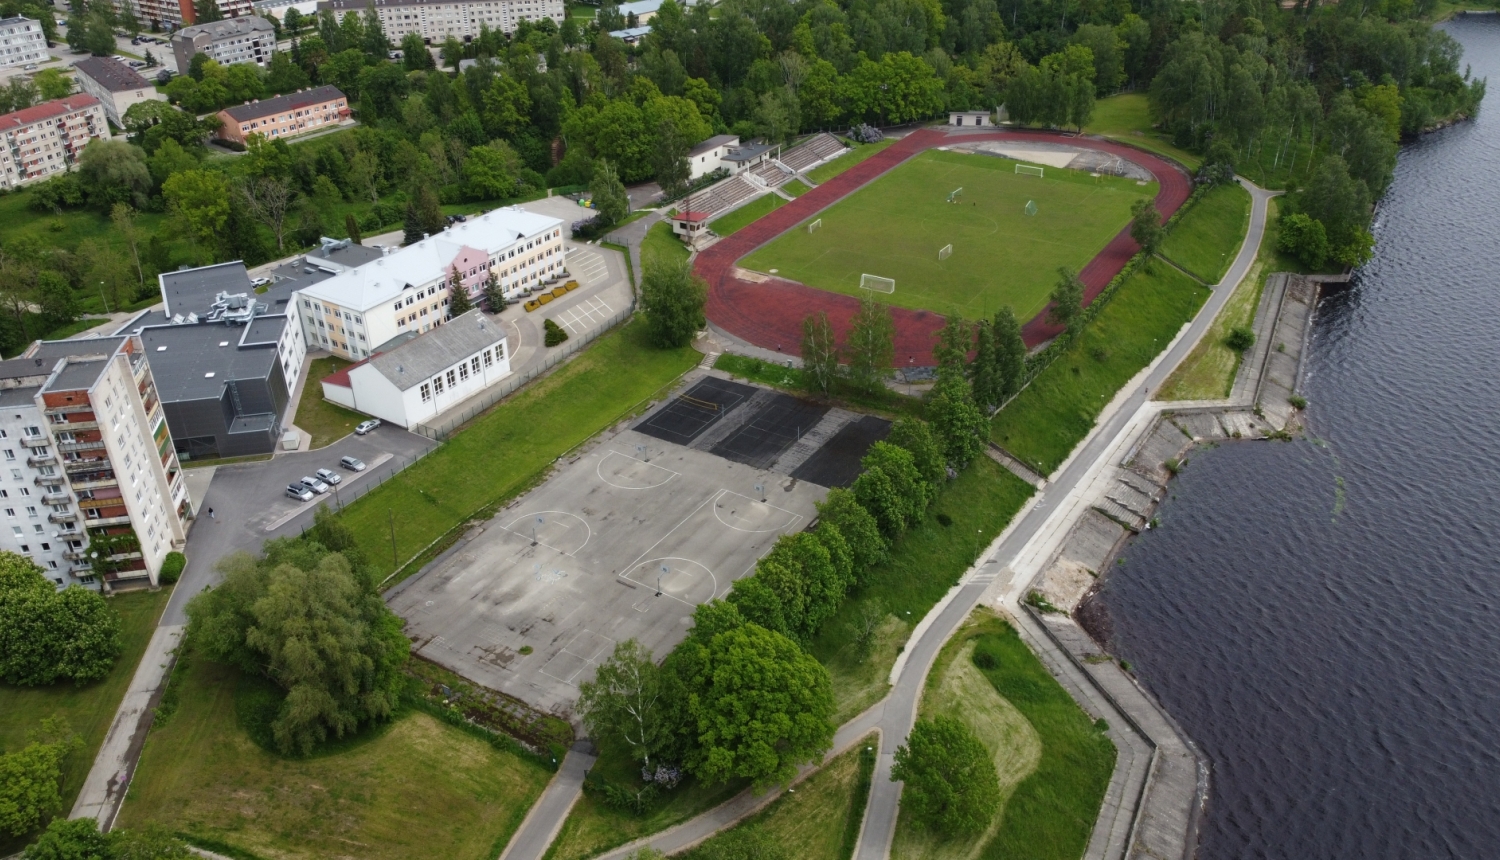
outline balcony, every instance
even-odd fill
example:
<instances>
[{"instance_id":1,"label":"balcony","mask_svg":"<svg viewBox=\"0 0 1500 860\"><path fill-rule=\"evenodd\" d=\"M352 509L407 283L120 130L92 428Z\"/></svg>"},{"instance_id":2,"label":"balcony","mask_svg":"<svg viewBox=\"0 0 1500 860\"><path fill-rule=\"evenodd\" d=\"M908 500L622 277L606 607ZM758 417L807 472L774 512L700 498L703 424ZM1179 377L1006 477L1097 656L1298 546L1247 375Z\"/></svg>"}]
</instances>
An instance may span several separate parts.
<instances>
[{"instance_id":1,"label":"balcony","mask_svg":"<svg viewBox=\"0 0 1500 860\"><path fill-rule=\"evenodd\" d=\"M102 475L88 475L85 480L74 479L71 483L75 491L87 491L91 490L118 487L118 481L111 473Z\"/></svg>"},{"instance_id":2,"label":"balcony","mask_svg":"<svg viewBox=\"0 0 1500 860\"><path fill-rule=\"evenodd\" d=\"M91 403L82 403L74 405L53 406L47 407L46 414L50 421L53 416L70 414L82 412L92 412L94 407Z\"/></svg>"},{"instance_id":3,"label":"balcony","mask_svg":"<svg viewBox=\"0 0 1500 860\"><path fill-rule=\"evenodd\" d=\"M129 525L132 519L127 515L120 515L120 516L97 518L99 519L87 519L85 523L87 527L92 528L120 525Z\"/></svg>"},{"instance_id":4,"label":"balcony","mask_svg":"<svg viewBox=\"0 0 1500 860\"><path fill-rule=\"evenodd\" d=\"M54 493L47 493L42 496L42 503L50 505L70 503L71 498L69 494L65 492L58 492Z\"/></svg>"},{"instance_id":5,"label":"balcony","mask_svg":"<svg viewBox=\"0 0 1500 860\"><path fill-rule=\"evenodd\" d=\"M64 558L73 561L86 561L88 557L88 552L87 548L80 548L78 549L69 549L63 552Z\"/></svg>"},{"instance_id":6,"label":"balcony","mask_svg":"<svg viewBox=\"0 0 1500 860\"><path fill-rule=\"evenodd\" d=\"M64 460L64 469L70 475L94 472L112 472L110 461L106 458L93 458L95 459Z\"/></svg>"},{"instance_id":7,"label":"balcony","mask_svg":"<svg viewBox=\"0 0 1500 860\"><path fill-rule=\"evenodd\" d=\"M53 453L44 451L40 453L33 454L27 457L27 462L30 467L38 467L44 465L51 465L57 463L57 458Z\"/></svg>"},{"instance_id":8,"label":"balcony","mask_svg":"<svg viewBox=\"0 0 1500 860\"><path fill-rule=\"evenodd\" d=\"M84 421L78 421L58 423L54 423L50 425L54 432L63 432L89 430L96 430L99 426L98 420L86 420Z\"/></svg>"},{"instance_id":9,"label":"balcony","mask_svg":"<svg viewBox=\"0 0 1500 860\"><path fill-rule=\"evenodd\" d=\"M104 450L106 446L103 440L92 440L90 441L79 441L58 443L59 450L65 453L73 453L85 451L100 451Z\"/></svg>"},{"instance_id":10,"label":"balcony","mask_svg":"<svg viewBox=\"0 0 1500 860\"><path fill-rule=\"evenodd\" d=\"M48 515L48 520L55 524L78 520L78 513L71 511L64 512L53 512Z\"/></svg>"}]
</instances>

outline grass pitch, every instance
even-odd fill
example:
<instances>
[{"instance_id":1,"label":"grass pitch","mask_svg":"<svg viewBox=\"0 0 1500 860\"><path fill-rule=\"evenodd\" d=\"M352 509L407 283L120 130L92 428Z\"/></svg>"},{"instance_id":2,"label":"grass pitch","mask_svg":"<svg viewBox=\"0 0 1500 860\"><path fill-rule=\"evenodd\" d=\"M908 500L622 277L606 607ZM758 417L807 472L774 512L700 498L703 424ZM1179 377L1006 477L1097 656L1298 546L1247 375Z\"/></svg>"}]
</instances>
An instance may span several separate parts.
<instances>
[{"instance_id":1,"label":"grass pitch","mask_svg":"<svg viewBox=\"0 0 1500 860\"><path fill-rule=\"evenodd\" d=\"M861 273L896 279L895 293L876 297L892 305L978 319L1009 305L1020 319L1028 319L1044 308L1059 266L1080 269L1128 223L1130 203L1143 196L1155 197L1157 184L1137 185L1135 181L1047 167L1045 178L1014 174L1015 160L928 150L820 213L824 225L815 233L794 228L745 258L744 266L761 272L777 269L779 275L821 289L858 296ZM949 259L939 262L938 251L951 242L954 251ZM949 193L962 186L963 193L958 203L947 203ZM1037 215L1025 215L1027 201L1036 201Z\"/></svg>"}]
</instances>

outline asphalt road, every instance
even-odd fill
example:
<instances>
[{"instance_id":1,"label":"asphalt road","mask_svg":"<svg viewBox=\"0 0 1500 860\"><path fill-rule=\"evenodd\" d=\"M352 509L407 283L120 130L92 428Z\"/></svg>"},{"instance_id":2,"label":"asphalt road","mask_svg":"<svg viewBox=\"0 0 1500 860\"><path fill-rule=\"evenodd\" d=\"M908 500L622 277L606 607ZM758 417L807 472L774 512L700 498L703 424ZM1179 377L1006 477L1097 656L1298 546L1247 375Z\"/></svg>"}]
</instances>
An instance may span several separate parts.
<instances>
[{"instance_id":1,"label":"asphalt road","mask_svg":"<svg viewBox=\"0 0 1500 860\"><path fill-rule=\"evenodd\" d=\"M186 551L189 563L160 622L163 626L186 623L184 607L191 597L221 579L213 567L217 560L236 551L256 552L266 539L295 535L312 522L314 509L321 504L334 504L397 472L418 455L438 444L434 441L387 424L363 438L352 434L322 449L285 454L270 460L218 467L205 498L194 502L200 515L190 531ZM320 468L329 468L344 476L337 500L332 492L309 503L300 503L284 495L285 486ZM360 474L339 467L339 458L352 455L371 465ZM390 457L377 465L373 464L387 453Z\"/></svg>"}]
</instances>

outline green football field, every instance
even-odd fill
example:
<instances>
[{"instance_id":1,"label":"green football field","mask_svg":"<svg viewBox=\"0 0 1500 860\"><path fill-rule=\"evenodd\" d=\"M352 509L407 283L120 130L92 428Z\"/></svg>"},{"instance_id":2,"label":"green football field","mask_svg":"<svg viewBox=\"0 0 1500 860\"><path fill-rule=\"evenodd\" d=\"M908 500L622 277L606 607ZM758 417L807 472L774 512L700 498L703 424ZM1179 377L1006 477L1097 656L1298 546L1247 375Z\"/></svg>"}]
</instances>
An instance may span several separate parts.
<instances>
[{"instance_id":1,"label":"green football field","mask_svg":"<svg viewBox=\"0 0 1500 860\"><path fill-rule=\"evenodd\" d=\"M823 219L820 229L810 234L803 223L744 258L740 265L830 291L859 296L862 272L895 280L895 292L875 297L889 304L976 319L1008 305L1023 322L1044 308L1060 265L1079 270L1128 223L1132 201L1157 192L1157 185L1045 166L1045 177L1014 173L1017 162L998 157L929 150L892 170L810 220ZM952 256L940 262L938 251L952 243ZM958 203L946 202L951 191L964 189ZM1028 201L1036 203L1036 215L1026 214Z\"/></svg>"}]
</instances>

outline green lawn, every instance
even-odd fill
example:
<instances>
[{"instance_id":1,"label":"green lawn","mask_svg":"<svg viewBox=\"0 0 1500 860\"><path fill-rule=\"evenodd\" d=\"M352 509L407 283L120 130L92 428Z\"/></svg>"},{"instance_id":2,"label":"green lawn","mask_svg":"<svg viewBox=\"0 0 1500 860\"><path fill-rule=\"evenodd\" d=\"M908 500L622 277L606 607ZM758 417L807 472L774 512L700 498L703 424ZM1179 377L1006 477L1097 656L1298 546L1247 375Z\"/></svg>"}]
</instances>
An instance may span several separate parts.
<instances>
[{"instance_id":1,"label":"green lawn","mask_svg":"<svg viewBox=\"0 0 1500 860\"><path fill-rule=\"evenodd\" d=\"M857 144L852 151L841 156L810 171L805 172L806 176L816 183L821 185L856 165L888 148L896 142L894 139L887 139L873 144Z\"/></svg>"},{"instance_id":2,"label":"green lawn","mask_svg":"<svg viewBox=\"0 0 1500 860\"><path fill-rule=\"evenodd\" d=\"M1158 260L1149 271L1138 270L1072 344L994 418L990 437L1019 459L1037 468L1044 475L1051 474L1092 428L1100 411L1122 386L1160 352L1205 301L1210 291L1187 276Z\"/></svg>"},{"instance_id":3,"label":"green lawn","mask_svg":"<svg viewBox=\"0 0 1500 860\"><path fill-rule=\"evenodd\" d=\"M1147 96L1143 93L1124 93L1099 100L1096 104L1092 122L1085 127L1085 132L1115 139L1180 162L1190 170L1196 171L1201 164L1201 157L1173 145L1169 137L1153 128Z\"/></svg>"},{"instance_id":4,"label":"green lawn","mask_svg":"<svg viewBox=\"0 0 1500 860\"><path fill-rule=\"evenodd\" d=\"M1156 184L1138 185L1132 180L1047 168L1046 178L1015 174L1013 160L930 150L911 159L818 215L824 223L816 233L794 228L745 258L745 267L764 272L776 267L780 275L814 287L859 296L862 272L896 279L895 292L886 299L894 305L974 318L991 316L999 307L1009 305L1020 319L1029 319L1044 307L1061 265L1080 270L1128 221L1131 202L1155 194ZM965 190L958 204L947 203L949 192L961 187ZM954 253L945 261L939 261L939 250L952 243ZM1024 210L1034 200L1039 211L1031 217Z\"/></svg>"},{"instance_id":5,"label":"green lawn","mask_svg":"<svg viewBox=\"0 0 1500 860\"><path fill-rule=\"evenodd\" d=\"M1248 229L1251 206L1250 193L1237 183L1229 183L1212 189L1197 201L1174 226L1161 248L1161 254L1210 285L1218 283L1235 257Z\"/></svg>"},{"instance_id":6,"label":"green lawn","mask_svg":"<svg viewBox=\"0 0 1500 860\"><path fill-rule=\"evenodd\" d=\"M690 254L689 249L673 232L670 222L665 220L652 225L642 243L641 256L643 266L653 256L662 255L669 259L686 260Z\"/></svg>"},{"instance_id":7,"label":"green lawn","mask_svg":"<svg viewBox=\"0 0 1500 860\"><path fill-rule=\"evenodd\" d=\"M395 519L396 555L406 561L482 508L492 506L525 490L563 453L616 422L701 360L701 355L690 348L658 350L646 344L644 322L635 321L603 337L547 377L538 380L474 420L430 455L344 509L342 515L381 577L392 572L391 511L401 511Z\"/></svg>"},{"instance_id":8,"label":"green lawn","mask_svg":"<svg viewBox=\"0 0 1500 860\"><path fill-rule=\"evenodd\" d=\"M577 801L545 855L543 860L581 860L647 835L668 829L730 799L748 786L748 781L738 780L716 785L702 785L689 776L645 814L639 815L609 806L593 793L585 792ZM639 786L639 768L628 756L606 748L590 773L617 785Z\"/></svg>"},{"instance_id":9,"label":"green lawn","mask_svg":"<svg viewBox=\"0 0 1500 860\"><path fill-rule=\"evenodd\" d=\"M800 180L796 179L792 179L780 187L780 190L794 198L799 197L811 189Z\"/></svg>"},{"instance_id":10,"label":"green lawn","mask_svg":"<svg viewBox=\"0 0 1500 860\"><path fill-rule=\"evenodd\" d=\"M412 712L306 759L287 759L267 751L253 741L237 719L236 687L245 682L235 669L195 658L175 682L182 684L177 712L150 734L117 824L132 828L155 822L216 847L223 845L275 858L359 857L378 858L444 857L490 860L498 855L552 775L537 763L420 712Z\"/></svg>"},{"instance_id":11,"label":"green lawn","mask_svg":"<svg viewBox=\"0 0 1500 860\"><path fill-rule=\"evenodd\" d=\"M325 400L323 396L322 379L350 365L350 361L334 356L329 356L310 362L293 424L312 435L311 447L315 449L323 447L352 433L355 426L368 417Z\"/></svg>"},{"instance_id":12,"label":"green lawn","mask_svg":"<svg viewBox=\"0 0 1500 860\"><path fill-rule=\"evenodd\" d=\"M728 236L773 211L785 205L786 201L774 193L769 193L716 220L710 222L709 227L713 232L721 236Z\"/></svg>"},{"instance_id":13,"label":"green lawn","mask_svg":"<svg viewBox=\"0 0 1500 860\"><path fill-rule=\"evenodd\" d=\"M122 653L108 676L98 682L82 686L62 684L39 688L22 688L0 684L0 751L13 751L25 745L27 733L39 728L42 719L55 716L65 719L72 731L83 737L83 746L63 761L62 812L65 817L71 808L145 650L171 592L169 587L155 592L139 591L115 595L108 603L122 618ZM0 837L0 856L7 856L20 849L23 840L10 840Z\"/></svg>"},{"instance_id":14,"label":"green lawn","mask_svg":"<svg viewBox=\"0 0 1500 860\"><path fill-rule=\"evenodd\" d=\"M718 860L728 854L734 857L731 847L739 844L748 837L787 847L795 846L795 856L800 860L847 860L852 852L868 795L878 737L873 733L828 763L758 814L685 853L677 855L682 860Z\"/></svg>"},{"instance_id":15,"label":"green lawn","mask_svg":"<svg viewBox=\"0 0 1500 860\"><path fill-rule=\"evenodd\" d=\"M890 668L913 626L940 600L1032 495L1032 487L983 455L973 465L945 487L921 524L909 531L895 547L890 561L869 571L865 584L853 591L837 614L825 623L810 650L830 671L836 703L835 724L840 724L864 710L885 695ZM854 646L852 624L866 603L876 604L888 615L870 656L859 655ZM949 517L949 525L943 525L938 516Z\"/></svg>"}]
</instances>

